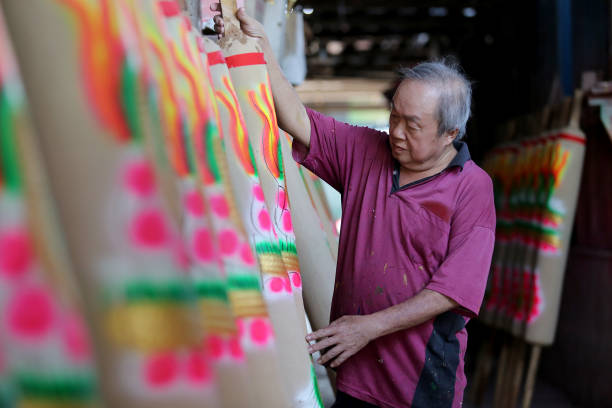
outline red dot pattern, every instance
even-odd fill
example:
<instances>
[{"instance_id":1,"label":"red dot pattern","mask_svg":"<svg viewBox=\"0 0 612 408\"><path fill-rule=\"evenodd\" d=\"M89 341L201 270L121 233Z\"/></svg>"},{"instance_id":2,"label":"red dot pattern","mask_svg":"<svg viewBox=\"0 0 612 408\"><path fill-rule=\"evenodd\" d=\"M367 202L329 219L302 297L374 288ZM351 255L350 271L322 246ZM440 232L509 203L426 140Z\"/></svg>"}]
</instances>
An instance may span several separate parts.
<instances>
[{"instance_id":1,"label":"red dot pattern","mask_svg":"<svg viewBox=\"0 0 612 408\"><path fill-rule=\"evenodd\" d=\"M158 249L164 245L169 239L169 231L162 213L158 210L154 209L145 209L136 214L131 221L130 229L132 242L137 246L149 249Z\"/></svg>"},{"instance_id":2,"label":"red dot pattern","mask_svg":"<svg viewBox=\"0 0 612 408\"><path fill-rule=\"evenodd\" d=\"M288 277L273 277L268 280L268 287L272 293L277 293L286 292L291 293L292 291L290 280Z\"/></svg>"},{"instance_id":3,"label":"red dot pattern","mask_svg":"<svg viewBox=\"0 0 612 408\"><path fill-rule=\"evenodd\" d=\"M219 249L223 255L230 255L236 252L238 248L238 237L235 231L227 229L219 232Z\"/></svg>"},{"instance_id":4,"label":"red dot pattern","mask_svg":"<svg viewBox=\"0 0 612 408\"><path fill-rule=\"evenodd\" d=\"M214 249L211 235L209 231L205 228L200 228L194 232L193 242L193 246L195 257L199 260L204 262L208 262L214 259Z\"/></svg>"},{"instance_id":5,"label":"red dot pattern","mask_svg":"<svg viewBox=\"0 0 612 408\"><path fill-rule=\"evenodd\" d=\"M230 354L234 360L236 360L240 361L244 359L244 351L241 345L238 337L232 337L229 341L229 346Z\"/></svg>"},{"instance_id":6,"label":"red dot pattern","mask_svg":"<svg viewBox=\"0 0 612 408\"><path fill-rule=\"evenodd\" d=\"M287 232L293 232L293 230L291 214L288 211L283 214L282 219L283 226L283 230Z\"/></svg>"},{"instance_id":7,"label":"red dot pattern","mask_svg":"<svg viewBox=\"0 0 612 408\"><path fill-rule=\"evenodd\" d=\"M5 231L0 234L0 276L4 276L8 278L17 278L23 276L30 268L33 263L34 259L33 253L29 237L26 231L17 228L17 230Z\"/></svg>"},{"instance_id":8,"label":"red dot pattern","mask_svg":"<svg viewBox=\"0 0 612 408\"><path fill-rule=\"evenodd\" d=\"M80 362L88 360L91 356L91 349L90 342L86 328L82 319L77 315L70 315L65 317L62 323L62 335L65 351L66 349L68 355L75 361Z\"/></svg>"},{"instance_id":9,"label":"red dot pattern","mask_svg":"<svg viewBox=\"0 0 612 408\"><path fill-rule=\"evenodd\" d=\"M249 244L245 243L244 242L241 246L240 251L240 256L242 261L247 265L255 265L256 260L253 254L253 252Z\"/></svg>"},{"instance_id":10,"label":"red dot pattern","mask_svg":"<svg viewBox=\"0 0 612 408\"><path fill-rule=\"evenodd\" d=\"M302 283L301 274L297 271L291 274L291 280L294 288L300 288L302 287Z\"/></svg>"},{"instance_id":11,"label":"red dot pattern","mask_svg":"<svg viewBox=\"0 0 612 408\"><path fill-rule=\"evenodd\" d=\"M207 337L206 346L207 351L208 349L209 354L213 360L218 360L223 356L224 352L224 348L223 339L219 336L215 335L211 335Z\"/></svg>"},{"instance_id":12,"label":"red dot pattern","mask_svg":"<svg viewBox=\"0 0 612 408\"><path fill-rule=\"evenodd\" d=\"M124 171L124 184L127 190L131 193L141 197L149 197L155 190L155 175L152 166L145 160L137 160L127 164Z\"/></svg>"},{"instance_id":13,"label":"red dot pattern","mask_svg":"<svg viewBox=\"0 0 612 408\"><path fill-rule=\"evenodd\" d=\"M187 373L187 377L192 383L201 384L206 384L211 382L213 378L213 373L208 361L207 361L205 353L199 350L193 350L189 355L187 359L187 365L186 369Z\"/></svg>"},{"instance_id":14,"label":"red dot pattern","mask_svg":"<svg viewBox=\"0 0 612 408\"><path fill-rule=\"evenodd\" d=\"M277 206L282 210L288 209L287 208L287 199L286 194L284 190L279 190L277 196Z\"/></svg>"},{"instance_id":15,"label":"red dot pattern","mask_svg":"<svg viewBox=\"0 0 612 408\"><path fill-rule=\"evenodd\" d=\"M51 295L45 289L38 287L27 287L16 292L6 306L6 320L9 332L13 335L20 338L28 340L41 340L50 332L55 318L55 307Z\"/></svg>"},{"instance_id":16,"label":"red dot pattern","mask_svg":"<svg viewBox=\"0 0 612 408\"><path fill-rule=\"evenodd\" d=\"M261 318L254 318L251 322L249 329L249 333L251 341L256 344L261 345L267 344L268 340L272 338L272 330L270 324L265 319Z\"/></svg>"},{"instance_id":17,"label":"red dot pattern","mask_svg":"<svg viewBox=\"0 0 612 408\"><path fill-rule=\"evenodd\" d=\"M224 219L229 217L230 213L230 208L228 203L225 197L221 195L217 196L210 197L210 202L212 210L216 216Z\"/></svg>"},{"instance_id":18,"label":"red dot pattern","mask_svg":"<svg viewBox=\"0 0 612 408\"><path fill-rule=\"evenodd\" d=\"M255 184L257 185L254 185L252 190L253 192L253 194L256 200L260 202L264 202L265 198L264 195L263 190L259 184Z\"/></svg>"},{"instance_id":19,"label":"red dot pattern","mask_svg":"<svg viewBox=\"0 0 612 408\"><path fill-rule=\"evenodd\" d=\"M168 386L177 379L179 371L179 366L178 361L175 355L169 352L159 353L149 357L145 363L144 368L145 372L144 375L147 383L154 388L163 388Z\"/></svg>"},{"instance_id":20,"label":"red dot pattern","mask_svg":"<svg viewBox=\"0 0 612 408\"><path fill-rule=\"evenodd\" d=\"M196 190L191 190L185 194L184 201L184 205L189 213L193 216L198 217L203 216L205 210L204 201L200 193Z\"/></svg>"},{"instance_id":21,"label":"red dot pattern","mask_svg":"<svg viewBox=\"0 0 612 408\"><path fill-rule=\"evenodd\" d=\"M268 209L263 208L259 213L258 216L258 220L260 228L266 231L268 231L272 228L271 220L270 216L267 210Z\"/></svg>"}]
</instances>

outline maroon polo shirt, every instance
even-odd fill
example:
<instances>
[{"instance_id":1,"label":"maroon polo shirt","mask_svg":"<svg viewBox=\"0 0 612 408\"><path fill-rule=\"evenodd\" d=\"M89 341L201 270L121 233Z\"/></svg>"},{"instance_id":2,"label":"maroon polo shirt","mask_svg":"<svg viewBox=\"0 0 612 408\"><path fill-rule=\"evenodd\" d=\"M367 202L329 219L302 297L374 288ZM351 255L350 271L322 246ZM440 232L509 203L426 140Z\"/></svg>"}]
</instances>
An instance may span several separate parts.
<instances>
[{"instance_id":1,"label":"maroon polo shirt","mask_svg":"<svg viewBox=\"0 0 612 408\"><path fill-rule=\"evenodd\" d=\"M295 140L293 146L293 157L339 191L342 196L343 221L341 226L339 252L330 322L344 315L367 315L405 301L425 288L444 294L457 302L461 308L443 314L416 327L399 331L374 340L338 368L337 388L354 397L382 407L460 407L466 382L463 366L467 340L465 325L470 317L476 316L482 302L494 244L495 213L491 178L470 159L467 145L461 142L454 144L459 152L449 166L437 175L403 186L399 186L399 168L389 149L388 134L368 128L352 126L308 109L311 126L310 149Z\"/></svg>"}]
</instances>

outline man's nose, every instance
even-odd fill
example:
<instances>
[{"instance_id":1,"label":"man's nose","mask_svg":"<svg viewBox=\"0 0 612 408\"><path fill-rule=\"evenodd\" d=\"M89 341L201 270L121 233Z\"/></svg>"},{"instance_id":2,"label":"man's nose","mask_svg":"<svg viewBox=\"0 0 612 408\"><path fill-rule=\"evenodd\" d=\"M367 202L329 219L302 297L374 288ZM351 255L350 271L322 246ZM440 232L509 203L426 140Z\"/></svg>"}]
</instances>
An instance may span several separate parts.
<instances>
[{"instance_id":1,"label":"man's nose","mask_svg":"<svg viewBox=\"0 0 612 408\"><path fill-rule=\"evenodd\" d=\"M406 141L406 137L404 132L401 129L395 128L394 129L390 131L390 138L392 142L397 143L402 143Z\"/></svg>"}]
</instances>

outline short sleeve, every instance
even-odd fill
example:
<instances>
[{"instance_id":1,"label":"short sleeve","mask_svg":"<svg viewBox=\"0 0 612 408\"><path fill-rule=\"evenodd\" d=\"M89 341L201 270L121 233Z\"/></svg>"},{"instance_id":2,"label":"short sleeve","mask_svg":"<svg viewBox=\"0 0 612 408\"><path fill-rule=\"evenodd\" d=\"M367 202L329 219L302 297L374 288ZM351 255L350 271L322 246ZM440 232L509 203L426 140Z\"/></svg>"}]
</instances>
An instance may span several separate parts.
<instances>
[{"instance_id":1,"label":"short sleeve","mask_svg":"<svg viewBox=\"0 0 612 408\"><path fill-rule=\"evenodd\" d=\"M371 128L355 126L338 121L333 118L307 108L307 113L309 117L311 126L310 144L309 148L294 138L292 149L292 155L295 161L303 165L338 191L342 192L350 174L363 167L367 153L378 148L387 137L386 133L377 131Z\"/></svg>"},{"instance_id":2,"label":"short sleeve","mask_svg":"<svg viewBox=\"0 0 612 408\"><path fill-rule=\"evenodd\" d=\"M480 179L470 183L457 202L457 208L451 220L451 229L447 254L441 265L432 277L426 288L440 293L456 301L467 315L471 317L477 316L483 299L493 252L495 237L495 211L493 197L492 184L489 177L485 174Z\"/></svg>"}]
</instances>

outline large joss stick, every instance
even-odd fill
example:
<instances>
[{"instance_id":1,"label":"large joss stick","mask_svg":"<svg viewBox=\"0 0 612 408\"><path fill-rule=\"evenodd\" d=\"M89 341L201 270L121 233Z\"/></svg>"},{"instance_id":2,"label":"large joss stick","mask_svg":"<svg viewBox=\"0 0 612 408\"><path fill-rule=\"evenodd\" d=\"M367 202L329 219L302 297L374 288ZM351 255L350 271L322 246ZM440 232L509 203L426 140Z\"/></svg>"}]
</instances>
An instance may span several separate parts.
<instances>
[{"instance_id":1,"label":"large joss stick","mask_svg":"<svg viewBox=\"0 0 612 408\"><path fill-rule=\"evenodd\" d=\"M317 211L322 227L326 234L332 256L337 261L338 256L339 236L338 230L329 205L329 201L325 193L324 188L323 181L309 170L302 166L298 165L300 175L306 187L313 206Z\"/></svg>"},{"instance_id":2,"label":"large joss stick","mask_svg":"<svg viewBox=\"0 0 612 408\"><path fill-rule=\"evenodd\" d=\"M497 237L501 255L495 258L491 287L485 303L484 317L486 321L500 324L515 335L535 344L546 345L552 343L558 315L565 263L576 202L584 152L584 136L577 126L580 102L580 97L574 99L572 119L569 126L562 126L567 114L561 113L552 131L544 132L541 136L494 151L486 166L496 184L496 202L502 224L498 226Z\"/></svg>"},{"instance_id":3,"label":"large joss stick","mask_svg":"<svg viewBox=\"0 0 612 408\"><path fill-rule=\"evenodd\" d=\"M524 337L528 342L541 345L549 345L553 343L558 318L563 281L580 184L586 141L585 134L579 129L579 123L582 95L578 90L573 99L569 123L561 128L554 136L549 137L551 141L545 154L546 170L542 172L543 178L541 193L542 200L538 220L542 232L537 244L538 252L531 268L533 272L530 291L532 298L528 299L527 308L538 305L538 317L527 324Z\"/></svg>"},{"instance_id":4,"label":"large joss stick","mask_svg":"<svg viewBox=\"0 0 612 408\"><path fill-rule=\"evenodd\" d=\"M209 64L227 147L226 151L228 168L241 216L250 239L256 248L256 253L262 273L266 300L277 334L282 361L281 366L287 375L285 378L288 384L293 406L312 406L320 403L314 371L306 354L299 354L304 348L304 314L299 304L296 312L294 292L301 287L300 275L295 265L290 275L287 270L277 243L276 224L271 220L260 180L252 146L248 136L250 130L246 121L224 57L219 47L210 41L205 41ZM285 256L285 261L296 261L290 256ZM286 199L282 194L282 205L287 206Z\"/></svg>"},{"instance_id":5,"label":"large joss stick","mask_svg":"<svg viewBox=\"0 0 612 408\"><path fill-rule=\"evenodd\" d=\"M506 307L507 293L504 289L506 280L502 274L506 250L509 244L511 229L511 217L509 211L508 200L517 148L510 145L496 148L486 160L483 167L490 175L493 181L496 211L497 215L496 239L487 291L481 315L484 321L495 325L499 320L498 316L502 314Z\"/></svg>"},{"instance_id":6,"label":"large joss stick","mask_svg":"<svg viewBox=\"0 0 612 408\"><path fill-rule=\"evenodd\" d=\"M277 366L274 337L260 289L259 277L255 258L234 210L234 200L224 182L225 176L222 141L218 131L215 101L207 74L208 67L202 58L188 21L181 15L176 3L172 2L159 3L164 13L169 35L168 39L174 65L177 72L179 95L186 109L183 116L183 148L186 160L179 160L188 171L190 180L185 195L188 211L203 212L206 207L210 210L208 226L203 224L200 214L200 225L188 232L188 248L200 269L215 262L218 253L222 267L227 276L214 282L218 295L222 291L237 320L232 322L233 330L230 338L211 338L209 344L220 369L223 401L224 406L286 406L287 400L279 381L274 381ZM203 313L211 319L219 320L218 312L210 308L212 302L207 299ZM236 363L246 363L248 378L236 370ZM214 281L207 280L200 282L199 287L210 286ZM171 156L178 153L169 143ZM221 360L226 353L234 361ZM229 315L233 320L232 311L228 309Z\"/></svg>"},{"instance_id":7,"label":"large joss stick","mask_svg":"<svg viewBox=\"0 0 612 408\"><path fill-rule=\"evenodd\" d=\"M5 27L4 18L0 9L0 334L0 406L7 407L29 406L43 406L56 407L69 405L76 408L97 407L97 386L94 373L92 349L77 290L55 221L49 194L46 188L41 162L33 136L31 121L16 63Z\"/></svg>"},{"instance_id":8,"label":"large joss stick","mask_svg":"<svg viewBox=\"0 0 612 408\"><path fill-rule=\"evenodd\" d=\"M161 199L154 172L140 141L147 126L140 114L144 70L129 45L133 39L125 30L130 17L122 14L125 4L119 1L38 0L29 2L11 2L6 4L11 31L19 47L19 54L49 170L53 191L58 200L61 219L66 228L68 246L81 279L85 296L96 309L95 328L106 335L100 339L102 382L108 406L154 407L159 406L196 407L216 406L211 372L201 347L202 333L197 325L192 290L186 275L181 271L178 235L173 228ZM44 23L37 27L40 36L31 36L28 21L36 12L45 15ZM53 57L47 57L48 50L53 50ZM56 103L61 94L62 103Z\"/></svg>"},{"instance_id":9,"label":"large joss stick","mask_svg":"<svg viewBox=\"0 0 612 408\"><path fill-rule=\"evenodd\" d=\"M295 244L292 221L285 189L279 135L267 72L262 53L257 48L255 43L240 31L232 11L228 12L224 8L224 15L232 18L222 46L235 90L235 96L244 116L248 138L251 143L255 164L263 192L263 198L272 216L271 225L259 225L268 230L272 229L278 235L275 240L255 244L265 285L264 290L271 318L277 331L282 366L287 375L291 397L296 406L314 406L320 403L317 398L316 385L312 366L303 337L305 333L305 319L301 294L301 280ZM284 281L291 276L290 285L283 290L274 284L275 277L281 277ZM292 299L296 306L291 308ZM280 246L280 260L277 252Z\"/></svg>"},{"instance_id":10,"label":"large joss stick","mask_svg":"<svg viewBox=\"0 0 612 408\"><path fill-rule=\"evenodd\" d=\"M287 187L292 211L299 216L294 217L294 226L296 233L296 240L301 267L304 272L304 291L307 301L308 314L312 325L315 330L325 327L329 324L329 318L335 278L335 271L337 256L337 239L327 234L324 223L328 224L328 231L333 226L317 212L317 208L315 200L319 198L317 193L309 190L306 178L303 174L302 170L293 159L291 155L291 147L284 131L280 141L287 182Z\"/></svg>"}]
</instances>

